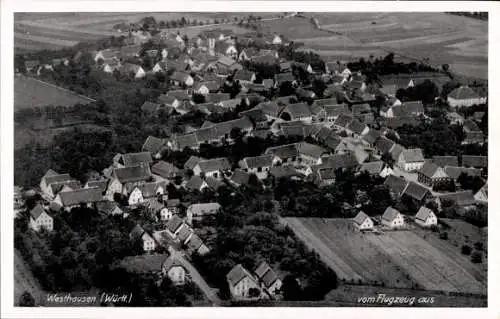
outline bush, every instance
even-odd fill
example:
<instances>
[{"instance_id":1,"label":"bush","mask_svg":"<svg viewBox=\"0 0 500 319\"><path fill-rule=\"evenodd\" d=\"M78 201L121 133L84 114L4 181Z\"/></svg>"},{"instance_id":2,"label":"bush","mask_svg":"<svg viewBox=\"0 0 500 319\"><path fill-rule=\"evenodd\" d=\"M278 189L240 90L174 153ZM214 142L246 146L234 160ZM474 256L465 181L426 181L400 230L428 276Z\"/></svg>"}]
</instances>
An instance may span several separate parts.
<instances>
[{"instance_id":1,"label":"bush","mask_svg":"<svg viewBox=\"0 0 500 319\"><path fill-rule=\"evenodd\" d=\"M472 250L470 246L466 245L463 245L461 248L461 253L465 255L470 255Z\"/></svg>"},{"instance_id":2,"label":"bush","mask_svg":"<svg viewBox=\"0 0 500 319\"><path fill-rule=\"evenodd\" d=\"M20 296L19 301L19 306L24 307L34 307L35 305L35 300L33 296L27 291L26 291Z\"/></svg>"},{"instance_id":3,"label":"bush","mask_svg":"<svg viewBox=\"0 0 500 319\"><path fill-rule=\"evenodd\" d=\"M474 263L482 263L482 253L480 252L474 252L471 256L471 261Z\"/></svg>"},{"instance_id":4,"label":"bush","mask_svg":"<svg viewBox=\"0 0 500 319\"><path fill-rule=\"evenodd\" d=\"M474 248L478 251L483 251L484 247L483 243L481 242L478 242L474 243Z\"/></svg>"},{"instance_id":5,"label":"bush","mask_svg":"<svg viewBox=\"0 0 500 319\"><path fill-rule=\"evenodd\" d=\"M448 238L448 233L446 232L442 232L441 234L440 232L439 238L443 240L447 240Z\"/></svg>"}]
</instances>

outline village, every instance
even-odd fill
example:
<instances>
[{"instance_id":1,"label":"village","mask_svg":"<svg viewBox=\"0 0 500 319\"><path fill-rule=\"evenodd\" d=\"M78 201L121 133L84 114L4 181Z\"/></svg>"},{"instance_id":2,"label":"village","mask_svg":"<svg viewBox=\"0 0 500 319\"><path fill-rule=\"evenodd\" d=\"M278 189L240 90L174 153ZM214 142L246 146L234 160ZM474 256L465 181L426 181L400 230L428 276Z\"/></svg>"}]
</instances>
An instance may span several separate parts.
<instances>
[{"instance_id":1,"label":"village","mask_svg":"<svg viewBox=\"0 0 500 319\"><path fill-rule=\"evenodd\" d=\"M381 74L374 80L374 71L358 62L324 61L311 54L297 50L293 42L276 33L240 36L222 28L215 28L191 37L165 29L153 35L148 31L125 31L124 45L96 50L91 57L92 69L119 80L136 81L152 78L169 86L155 98L144 101L140 108L143 117L175 119L177 126L166 128L163 135L148 135L141 148L116 154L103 170L93 171L85 181L48 166L38 184L28 188L15 187L15 213L21 216L27 209L28 198L37 198L26 219L29 228L36 233L59 233L56 216L71 214L76 210L90 209L102 216L135 221L126 233L131 246L139 246L134 255L125 256L114 263L130 272L155 274L159 278L167 278L177 287L192 281L212 305L224 305L226 301L288 300L283 285L288 272L280 269L281 263L262 254L247 267L244 263L233 264L224 275L230 295L221 297L220 290L198 265L203 258L212 254L218 244L212 232L230 210L219 198L238 198L250 192L272 204L264 210L279 219L284 216L339 218L349 222L360 233L373 235L419 229L445 237L440 219L457 218L485 227L487 218L488 187L488 157L476 150L487 146L487 94L485 86L463 83L449 87L451 80L446 70L400 62L414 71L404 74ZM433 129L439 125L456 133L459 152L436 154L428 152L432 146L419 141L411 130L416 127ZM334 195L336 211L325 202L329 192L346 180L369 180L374 189L385 189L389 197L386 207L370 209L379 199L368 190L352 189L354 202ZM76 56L56 58L51 61L26 60L17 72L41 79L79 62L83 55L80 51ZM323 214L309 216L300 209L300 197L292 205L294 191L278 197L275 189L286 187L285 181L324 195ZM376 61L371 57L371 64L384 68L399 64L393 54ZM449 137L435 136L433 142L445 148Z\"/></svg>"}]
</instances>

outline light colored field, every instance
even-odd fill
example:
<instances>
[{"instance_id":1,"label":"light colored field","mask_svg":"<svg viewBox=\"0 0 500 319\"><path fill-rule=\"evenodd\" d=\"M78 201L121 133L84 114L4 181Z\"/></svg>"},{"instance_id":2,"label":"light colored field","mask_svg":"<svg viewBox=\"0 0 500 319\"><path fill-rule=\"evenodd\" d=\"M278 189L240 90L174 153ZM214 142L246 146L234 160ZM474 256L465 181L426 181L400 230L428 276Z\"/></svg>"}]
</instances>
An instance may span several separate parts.
<instances>
[{"instance_id":1,"label":"light colored field","mask_svg":"<svg viewBox=\"0 0 500 319\"><path fill-rule=\"evenodd\" d=\"M15 41L18 40L22 41L23 40L45 43L54 45L59 46L73 46L77 44L78 43L77 41L73 41L58 39L47 37L28 34L24 34L16 33L15 36Z\"/></svg>"},{"instance_id":2,"label":"light colored field","mask_svg":"<svg viewBox=\"0 0 500 319\"><path fill-rule=\"evenodd\" d=\"M18 251L14 249L14 305L18 305L19 297L25 292L23 291L28 291L34 298L37 305L44 305L44 299L45 293L31 271L28 267Z\"/></svg>"},{"instance_id":3,"label":"light colored field","mask_svg":"<svg viewBox=\"0 0 500 319\"><path fill-rule=\"evenodd\" d=\"M45 82L40 81L30 77L22 76L16 76L14 79L14 109L17 110L28 108L51 105L58 106L71 106L78 103L85 104L93 101L92 99L82 96L70 91Z\"/></svg>"},{"instance_id":4,"label":"light colored field","mask_svg":"<svg viewBox=\"0 0 500 319\"><path fill-rule=\"evenodd\" d=\"M402 268L409 272L411 276L423 289L451 291L456 292L486 293L486 287L463 268L460 265L455 259L443 253L435 247L411 231L397 231L395 232L388 232L382 236L372 235L367 237L373 244L390 256L394 263L398 264Z\"/></svg>"},{"instance_id":5,"label":"light colored field","mask_svg":"<svg viewBox=\"0 0 500 319\"><path fill-rule=\"evenodd\" d=\"M330 37L332 34L328 32L316 29L313 26L309 20L304 18L294 17L289 19L266 21L260 23L261 28L263 33L274 33L284 35L286 38L293 39L313 38Z\"/></svg>"},{"instance_id":6,"label":"light colored field","mask_svg":"<svg viewBox=\"0 0 500 319\"><path fill-rule=\"evenodd\" d=\"M336 272L339 279L344 279L348 282L353 280L357 283L359 278L364 283L370 284L375 282L384 284L391 287L402 287L407 288L413 286L410 278L403 270L394 263L389 256L380 252L371 242L366 239L366 235L356 230L352 224L352 220L342 219L300 218L284 218L286 224L290 226L301 240L312 249L319 253L322 259Z\"/></svg>"}]
</instances>

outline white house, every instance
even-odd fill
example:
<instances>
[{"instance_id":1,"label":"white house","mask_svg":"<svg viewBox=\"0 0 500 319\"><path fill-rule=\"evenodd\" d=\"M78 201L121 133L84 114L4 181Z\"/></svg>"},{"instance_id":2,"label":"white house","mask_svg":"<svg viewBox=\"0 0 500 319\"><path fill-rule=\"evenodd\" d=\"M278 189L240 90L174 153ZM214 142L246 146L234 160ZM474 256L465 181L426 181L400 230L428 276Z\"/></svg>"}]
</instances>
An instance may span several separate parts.
<instances>
[{"instance_id":1,"label":"white house","mask_svg":"<svg viewBox=\"0 0 500 319\"><path fill-rule=\"evenodd\" d=\"M372 229L374 225L373 220L362 211L360 211L353 220L355 225L356 225L359 230L363 230Z\"/></svg>"},{"instance_id":2,"label":"white house","mask_svg":"<svg viewBox=\"0 0 500 319\"><path fill-rule=\"evenodd\" d=\"M486 182L485 185L474 195L474 199L479 202L483 203L487 203L488 201L488 187Z\"/></svg>"},{"instance_id":3,"label":"white house","mask_svg":"<svg viewBox=\"0 0 500 319\"><path fill-rule=\"evenodd\" d=\"M156 248L156 242L154 238L143 229L140 225L136 225L132 230L129 236L131 236L130 237L134 244L138 241L142 241L142 247L145 252L151 252L155 250Z\"/></svg>"},{"instance_id":4,"label":"white house","mask_svg":"<svg viewBox=\"0 0 500 319\"><path fill-rule=\"evenodd\" d=\"M178 206L180 205L180 200L176 199L172 199L167 201L164 208L160 211L160 216L161 220L166 221L170 220L175 214L178 214L179 210Z\"/></svg>"},{"instance_id":5,"label":"white house","mask_svg":"<svg viewBox=\"0 0 500 319\"><path fill-rule=\"evenodd\" d=\"M417 213L415 217L415 222L419 225L423 227L429 227L435 225L437 225L437 218L433 211L426 207L422 206Z\"/></svg>"},{"instance_id":6,"label":"white house","mask_svg":"<svg viewBox=\"0 0 500 319\"><path fill-rule=\"evenodd\" d=\"M213 158L215 159L202 160L193 168L193 172L195 176L199 176L203 173L207 177L211 177L217 179L223 179L223 172L230 169L231 166L227 158Z\"/></svg>"},{"instance_id":7,"label":"white house","mask_svg":"<svg viewBox=\"0 0 500 319\"><path fill-rule=\"evenodd\" d=\"M253 297L250 294L250 292L253 288L256 292L255 298L260 296L261 292L257 279L247 270L240 264L239 264L234 267L231 270L226 276L226 277L232 297L236 299L248 299Z\"/></svg>"},{"instance_id":8,"label":"white house","mask_svg":"<svg viewBox=\"0 0 500 319\"><path fill-rule=\"evenodd\" d=\"M401 170L408 171L413 171L420 170L423 166L425 162L423 154L421 148L416 148L414 149L406 149L401 152L397 160L396 164Z\"/></svg>"},{"instance_id":9,"label":"white house","mask_svg":"<svg viewBox=\"0 0 500 319\"><path fill-rule=\"evenodd\" d=\"M40 204L36 204L38 205L30 211L30 226L33 230L38 231L42 229L43 228L49 231L53 231L53 219L45 210Z\"/></svg>"},{"instance_id":10,"label":"white house","mask_svg":"<svg viewBox=\"0 0 500 319\"><path fill-rule=\"evenodd\" d=\"M170 255L164 263L162 267L162 273L170 279L174 285L183 285L186 281L186 270L182 264L174 255Z\"/></svg>"},{"instance_id":11,"label":"white house","mask_svg":"<svg viewBox=\"0 0 500 319\"><path fill-rule=\"evenodd\" d=\"M382 224L390 228L396 228L404 226L405 224L403 216L400 212L395 209L391 207L388 207L384 213L382 217Z\"/></svg>"},{"instance_id":12,"label":"white house","mask_svg":"<svg viewBox=\"0 0 500 319\"><path fill-rule=\"evenodd\" d=\"M278 294L280 294L282 285L282 280L278 277L276 273L267 263L268 262L263 261L259 265L254 272L257 278L261 283L261 287L272 297Z\"/></svg>"},{"instance_id":13,"label":"white house","mask_svg":"<svg viewBox=\"0 0 500 319\"><path fill-rule=\"evenodd\" d=\"M273 166L275 157L270 154L262 155L254 157L247 157L242 159L239 163L240 168L242 168L245 172L250 173L254 173L258 179L262 180L267 178L269 170ZM279 159L276 160L279 161Z\"/></svg>"},{"instance_id":14,"label":"white house","mask_svg":"<svg viewBox=\"0 0 500 319\"><path fill-rule=\"evenodd\" d=\"M221 208L220 204L216 203L202 203L198 204L193 204L189 206L186 212L186 221L188 224L192 224L193 219L200 219L206 216L213 215L217 214L220 210Z\"/></svg>"}]
</instances>

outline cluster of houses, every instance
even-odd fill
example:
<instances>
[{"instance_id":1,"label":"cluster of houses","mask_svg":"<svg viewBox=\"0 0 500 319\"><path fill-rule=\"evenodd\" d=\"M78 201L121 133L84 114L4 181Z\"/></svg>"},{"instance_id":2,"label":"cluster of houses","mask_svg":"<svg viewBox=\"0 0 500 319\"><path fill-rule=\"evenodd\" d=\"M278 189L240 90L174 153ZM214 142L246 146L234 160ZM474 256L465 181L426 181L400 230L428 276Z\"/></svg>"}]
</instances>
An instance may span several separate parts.
<instances>
[{"instance_id":1,"label":"cluster of houses","mask_svg":"<svg viewBox=\"0 0 500 319\"><path fill-rule=\"evenodd\" d=\"M231 295L235 299L255 299L276 298L280 296L281 292L282 281L274 270L270 266L267 262L263 261L251 272L246 269L240 264L235 265L226 276L227 281Z\"/></svg>"}]
</instances>

